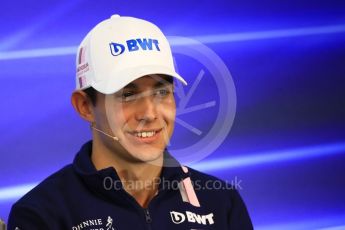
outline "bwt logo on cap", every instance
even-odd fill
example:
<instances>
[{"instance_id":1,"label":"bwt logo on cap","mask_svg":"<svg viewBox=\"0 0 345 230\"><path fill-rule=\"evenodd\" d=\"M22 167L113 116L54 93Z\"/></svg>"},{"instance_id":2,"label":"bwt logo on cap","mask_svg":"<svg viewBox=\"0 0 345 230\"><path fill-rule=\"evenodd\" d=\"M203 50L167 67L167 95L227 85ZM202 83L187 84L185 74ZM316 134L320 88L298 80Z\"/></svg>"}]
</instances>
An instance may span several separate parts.
<instances>
[{"instance_id":1,"label":"bwt logo on cap","mask_svg":"<svg viewBox=\"0 0 345 230\"><path fill-rule=\"evenodd\" d=\"M139 39L131 39L126 41L126 46L125 45L118 43L113 43L113 42L109 44L111 53L113 56L117 56L123 54L126 49L127 46L128 53L129 52L131 52L141 50L146 50L151 51L155 49L155 50L160 51L159 44L158 40L154 39L150 39L144 38L143 39L137 38Z\"/></svg>"}]
</instances>

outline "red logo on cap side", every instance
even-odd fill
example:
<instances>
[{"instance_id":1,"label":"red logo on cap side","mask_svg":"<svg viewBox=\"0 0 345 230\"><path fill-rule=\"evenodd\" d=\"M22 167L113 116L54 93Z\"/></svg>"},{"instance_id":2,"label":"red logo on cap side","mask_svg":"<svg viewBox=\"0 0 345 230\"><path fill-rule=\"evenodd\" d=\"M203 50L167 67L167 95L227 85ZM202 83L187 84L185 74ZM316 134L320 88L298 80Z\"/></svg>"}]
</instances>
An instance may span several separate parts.
<instances>
[{"instance_id":1,"label":"red logo on cap side","mask_svg":"<svg viewBox=\"0 0 345 230\"><path fill-rule=\"evenodd\" d=\"M85 48L83 47L81 47L79 51L78 59L78 63L80 66L80 64L85 62Z\"/></svg>"}]
</instances>

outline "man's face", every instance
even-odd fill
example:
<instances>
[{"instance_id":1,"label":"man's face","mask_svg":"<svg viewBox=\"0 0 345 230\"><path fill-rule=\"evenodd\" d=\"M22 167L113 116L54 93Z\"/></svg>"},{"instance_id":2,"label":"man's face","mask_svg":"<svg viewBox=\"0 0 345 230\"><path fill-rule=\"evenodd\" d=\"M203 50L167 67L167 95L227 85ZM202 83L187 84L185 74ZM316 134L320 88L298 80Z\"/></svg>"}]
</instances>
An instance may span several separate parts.
<instances>
[{"instance_id":1,"label":"man's face","mask_svg":"<svg viewBox=\"0 0 345 230\"><path fill-rule=\"evenodd\" d=\"M119 138L119 142L115 141L108 137L101 134L100 139L103 144L113 153L120 157L130 161L152 162L162 157L162 153L169 141L173 132L176 112L175 100L173 94L173 84L170 77L155 75L151 75L142 77L132 82L118 92L111 95L98 95L97 101L94 112L95 114L95 122L97 127Z\"/></svg>"}]
</instances>

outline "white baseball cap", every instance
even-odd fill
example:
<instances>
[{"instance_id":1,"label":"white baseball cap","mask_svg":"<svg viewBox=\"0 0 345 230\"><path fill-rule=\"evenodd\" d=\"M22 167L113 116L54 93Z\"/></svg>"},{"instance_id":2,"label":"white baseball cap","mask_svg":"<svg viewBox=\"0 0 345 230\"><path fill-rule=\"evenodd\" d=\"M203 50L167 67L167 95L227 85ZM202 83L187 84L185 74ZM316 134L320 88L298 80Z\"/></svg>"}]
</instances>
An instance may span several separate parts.
<instances>
[{"instance_id":1,"label":"white baseball cap","mask_svg":"<svg viewBox=\"0 0 345 230\"><path fill-rule=\"evenodd\" d=\"M158 74L168 75L180 80L183 84L187 85L186 81L175 71L170 45L167 39L158 27L151 23L141 19L130 17L121 17L118 15L113 15L110 19L104 20L97 25L88 33L79 46L76 61L77 70L76 77L76 90L92 87L103 94L111 94L121 89L131 82L145 75Z\"/></svg>"}]
</instances>

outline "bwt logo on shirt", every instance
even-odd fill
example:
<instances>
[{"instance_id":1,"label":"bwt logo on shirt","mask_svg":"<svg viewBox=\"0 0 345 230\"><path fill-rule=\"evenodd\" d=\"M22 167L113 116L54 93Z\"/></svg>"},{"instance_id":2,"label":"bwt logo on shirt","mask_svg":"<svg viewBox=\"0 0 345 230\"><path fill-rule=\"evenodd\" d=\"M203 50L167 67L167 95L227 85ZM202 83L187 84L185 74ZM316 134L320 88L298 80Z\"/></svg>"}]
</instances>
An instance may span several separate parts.
<instances>
[{"instance_id":1,"label":"bwt logo on shirt","mask_svg":"<svg viewBox=\"0 0 345 230\"><path fill-rule=\"evenodd\" d=\"M142 50L146 50L150 51L155 50L160 51L159 44L158 40L154 39L143 38L143 39L137 38L139 39L131 39L126 41L126 45L118 43L113 43L113 42L109 44L110 46L110 50L112 55L115 56L121 55L126 49L127 47L128 52L132 52Z\"/></svg>"},{"instance_id":2,"label":"bwt logo on shirt","mask_svg":"<svg viewBox=\"0 0 345 230\"><path fill-rule=\"evenodd\" d=\"M178 212L174 211L172 211L170 212L171 218L173 223L177 224L181 224L182 223L187 219L187 222L194 223L196 223L204 225L210 225L214 224L213 215L213 213L208 214L206 215L202 215L196 214L187 210L185 214L183 213Z\"/></svg>"}]
</instances>

